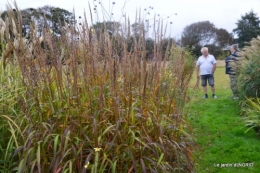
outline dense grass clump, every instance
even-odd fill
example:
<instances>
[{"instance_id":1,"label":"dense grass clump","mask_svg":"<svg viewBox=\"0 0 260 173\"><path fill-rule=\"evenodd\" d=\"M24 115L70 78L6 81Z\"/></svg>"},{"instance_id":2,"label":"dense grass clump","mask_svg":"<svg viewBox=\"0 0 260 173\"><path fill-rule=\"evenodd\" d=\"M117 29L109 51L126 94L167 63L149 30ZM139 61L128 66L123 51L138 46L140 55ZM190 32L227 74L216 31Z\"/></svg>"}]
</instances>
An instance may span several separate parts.
<instances>
[{"instance_id":1,"label":"dense grass clump","mask_svg":"<svg viewBox=\"0 0 260 173\"><path fill-rule=\"evenodd\" d=\"M260 135L260 103L260 99L258 98L247 98L246 101L243 101L246 103L243 108L242 110L243 116L244 114L243 119L246 123L247 128L248 127L247 131L251 129L253 129Z\"/></svg>"},{"instance_id":2,"label":"dense grass clump","mask_svg":"<svg viewBox=\"0 0 260 173\"><path fill-rule=\"evenodd\" d=\"M188 86L194 67L193 57L187 52L181 49L172 49L168 46L166 53L162 55L162 34L161 27L156 27L154 56L152 61L146 61L144 26L140 28L138 39L128 37L129 29L129 21L124 22L125 30L116 27L112 35L105 31L97 33L94 28L90 29L87 22L86 17L80 26L69 24L63 25L64 31L59 35L53 35L48 26L42 26L42 36L38 37L36 24L31 23L30 37L28 41L21 36L21 17L18 7L14 10L8 9L8 16L5 20L6 28L4 37L8 43L2 58L1 85L7 86L1 88L0 104L1 108L1 130L5 137L1 142L1 149L0 160L5 162L0 162L0 169L12 172L133 172L189 172L193 170L192 152L193 144L192 139L188 133L188 123L183 112ZM166 60L170 59L172 63L169 69ZM134 44L129 48L130 39L134 40ZM144 23L139 18L141 27ZM14 37L9 37L10 33Z\"/></svg>"}]
</instances>

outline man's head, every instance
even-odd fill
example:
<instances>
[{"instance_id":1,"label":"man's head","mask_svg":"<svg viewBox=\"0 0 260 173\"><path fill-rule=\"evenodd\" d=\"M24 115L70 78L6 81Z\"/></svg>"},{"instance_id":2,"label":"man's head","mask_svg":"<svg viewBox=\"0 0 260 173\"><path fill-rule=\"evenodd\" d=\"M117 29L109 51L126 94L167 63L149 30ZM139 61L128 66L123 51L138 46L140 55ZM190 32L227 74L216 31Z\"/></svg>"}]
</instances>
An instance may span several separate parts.
<instances>
[{"instance_id":1,"label":"man's head","mask_svg":"<svg viewBox=\"0 0 260 173\"><path fill-rule=\"evenodd\" d=\"M238 45L237 44L233 44L232 46L231 44L230 51L232 53L233 53L238 50Z\"/></svg>"},{"instance_id":2,"label":"man's head","mask_svg":"<svg viewBox=\"0 0 260 173\"><path fill-rule=\"evenodd\" d=\"M209 53L208 52L208 48L207 47L203 47L201 50L201 54L202 53L204 57L207 57Z\"/></svg>"}]
</instances>

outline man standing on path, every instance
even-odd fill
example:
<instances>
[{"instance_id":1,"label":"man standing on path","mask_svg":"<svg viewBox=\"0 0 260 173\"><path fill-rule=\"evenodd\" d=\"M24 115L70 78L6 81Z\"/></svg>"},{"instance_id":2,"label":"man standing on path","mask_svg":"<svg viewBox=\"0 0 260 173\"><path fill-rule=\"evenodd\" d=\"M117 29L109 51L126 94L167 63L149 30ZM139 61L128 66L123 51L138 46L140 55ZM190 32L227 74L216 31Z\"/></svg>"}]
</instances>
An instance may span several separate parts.
<instances>
[{"instance_id":1,"label":"man standing on path","mask_svg":"<svg viewBox=\"0 0 260 173\"><path fill-rule=\"evenodd\" d=\"M226 61L226 74L228 74L230 78L230 83L231 89L233 93L233 99L238 99L238 95L237 82L237 76L235 71L233 65L235 65L236 61L238 61L239 56L237 54L238 50L238 46L235 44L230 47L231 56L230 54L230 56L226 58L225 63Z\"/></svg>"},{"instance_id":2,"label":"man standing on path","mask_svg":"<svg viewBox=\"0 0 260 173\"><path fill-rule=\"evenodd\" d=\"M212 94L212 98L217 98L217 96L215 94L214 77L214 73L216 69L216 61L214 56L209 54L208 52L208 48L206 47L201 48L202 56L200 56L196 64L197 66L197 71L196 69L197 75L197 79L198 81L200 77L201 79L201 85L203 86L204 94L203 98L208 98L207 89L207 81L211 87Z\"/></svg>"}]
</instances>

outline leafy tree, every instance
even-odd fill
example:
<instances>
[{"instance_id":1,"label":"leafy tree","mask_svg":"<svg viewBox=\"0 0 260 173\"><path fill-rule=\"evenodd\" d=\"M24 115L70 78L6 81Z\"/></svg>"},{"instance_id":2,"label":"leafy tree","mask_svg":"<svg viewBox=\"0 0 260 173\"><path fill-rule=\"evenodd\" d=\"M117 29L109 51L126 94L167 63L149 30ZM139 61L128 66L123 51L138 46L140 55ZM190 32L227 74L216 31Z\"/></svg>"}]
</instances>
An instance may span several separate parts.
<instances>
[{"instance_id":1,"label":"leafy tree","mask_svg":"<svg viewBox=\"0 0 260 173\"><path fill-rule=\"evenodd\" d=\"M143 26L139 23L135 23L131 25L132 33L134 35L139 35L139 33L143 28Z\"/></svg>"},{"instance_id":2,"label":"leafy tree","mask_svg":"<svg viewBox=\"0 0 260 173\"><path fill-rule=\"evenodd\" d=\"M47 7L45 6L48 11L46 12L51 12L48 19L51 20L52 28L53 31L58 34L61 34L61 26L64 26L65 22L68 23L74 24L74 17L73 13L70 12L64 9L58 8L47 6ZM44 9L39 9L42 10Z\"/></svg>"},{"instance_id":3,"label":"leafy tree","mask_svg":"<svg viewBox=\"0 0 260 173\"><path fill-rule=\"evenodd\" d=\"M135 22L137 23L134 23L131 25L132 35L137 36L141 33L142 35L146 37L146 36L150 35L148 33L149 28L148 30L149 25L146 21L146 23L141 23Z\"/></svg>"},{"instance_id":4,"label":"leafy tree","mask_svg":"<svg viewBox=\"0 0 260 173\"><path fill-rule=\"evenodd\" d=\"M256 38L259 34L260 36L260 22L259 18L256 13L253 12L253 11L249 11L251 12L247 13L241 17L236 24L237 26L233 31L238 37L236 41L239 45L239 47L243 47L247 44L244 42L248 42L252 40L252 38Z\"/></svg>"},{"instance_id":5,"label":"leafy tree","mask_svg":"<svg viewBox=\"0 0 260 173\"><path fill-rule=\"evenodd\" d=\"M216 29L216 46L221 47L219 48L224 48L234 43L234 41L232 33L229 33L226 29L220 28L221 29Z\"/></svg>"},{"instance_id":6,"label":"leafy tree","mask_svg":"<svg viewBox=\"0 0 260 173\"><path fill-rule=\"evenodd\" d=\"M220 55L221 54L223 49L224 49L229 45L233 43L233 37L231 33L228 33L228 31L224 29L220 28L220 29L216 28L214 24L208 21L201 21L203 22L199 22L191 24L185 27L182 33L181 42L181 46L189 48L193 53L194 54L198 56L202 54L200 51L202 46L207 46L211 49L210 50L212 54L213 52L216 57Z\"/></svg>"},{"instance_id":7,"label":"leafy tree","mask_svg":"<svg viewBox=\"0 0 260 173\"><path fill-rule=\"evenodd\" d=\"M182 33L182 43L184 46L188 46L191 48L197 45L205 45L210 43L212 39L212 35L215 35L215 29L216 29L213 23L211 23L208 21L202 21L204 22L200 22L194 23L185 27Z\"/></svg>"},{"instance_id":8,"label":"leafy tree","mask_svg":"<svg viewBox=\"0 0 260 173\"><path fill-rule=\"evenodd\" d=\"M75 23L73 13L70 12L64 9L59 8L51 6L44 6L36 9L32 8L30 8L22 9L20 12L22 16L22 27L23 35L29 35L31 24L33 21L37 26L40 34L41 32L42 27L47 27L48 25L53 32L53 33L57 34L61 34L61 28L65 23L65 22L73 24ZM7 11L4 11L1 16L4 20L7 15ZM44 26L41 25L44 24Z\"/></svg>"},{"instance_id":9,"label":"leafy tree","mask_svg":"<svg viewBox=\"0 0 260 173\"><path fill-rule=\"evenodd\" d=\"M116 22L109 21L105 22L98 22L92 26L95 30L96 33L99 37L100 33L104 33L105 31L109 33L110 35L114 35L116 31L118 31L121 25L119 22Z\"/></svg>"},{"instance_id":10,"label":"leafy tree","mask_svg":"<svg viewBox=\"0 0 260 173\"><path fill-rule=\"evenodd\" d=\"M153 39L152 38L148 38L144 41L146 41L146 58L148 59L152 59L154 55L154 45L155 43Z\"/></svg>"}]
</instances>

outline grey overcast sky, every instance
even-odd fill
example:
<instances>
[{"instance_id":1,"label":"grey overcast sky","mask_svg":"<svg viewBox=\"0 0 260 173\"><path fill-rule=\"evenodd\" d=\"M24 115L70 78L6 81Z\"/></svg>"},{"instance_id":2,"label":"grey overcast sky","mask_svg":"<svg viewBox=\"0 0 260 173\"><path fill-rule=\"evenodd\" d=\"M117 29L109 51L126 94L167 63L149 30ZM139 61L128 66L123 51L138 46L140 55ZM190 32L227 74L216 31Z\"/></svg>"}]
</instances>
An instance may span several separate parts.
<instances>
[{"instance_id":1,"label":"grey overcast sky","mask_svg":"<svg viewBox=\"0 0 260 173\"><path fill-rule=\"evenodd\" d=\"M88 0L20 0L16 0L17 3L20 9L29 8L31 7L34 8L40 7L45 5L49 5L66 9L69 11L75 10L76 16L81 16L86 9L88 17L89 12L88 3L90 3L92 11L96 4L97 11L101 9L100 1L104 6L108 13L113 13L114 20L119 20L122 14L122 9L124 6L125 2L127 2L125 7L123 11L127 14L125 15L130 17L131 23L134 22L137 9L142 9L142 13L145 9L149 9L153 8L153 10L150 10L150 17L147 14L147 17L152 18L156 12L156 14L164 17L167 22L172 22L171 29L171 35L175 37L179 37L182 31L185 26L195 22L208 20L213 23L217 26L215 27L227 29L230 33L236 26L235 24L242 15L251 10L255 11L260 17L260 0ZM0 10L2 11L6 9L6 3L8 2L12 3L12 0L0 0ZM94 14L94 20L97 20L97 18ZM111 4L115 2L114 6ZM101 15L99 18L103 18ZM101 14L100 12L97 14Z\"/></svg>"}]
</instances>

